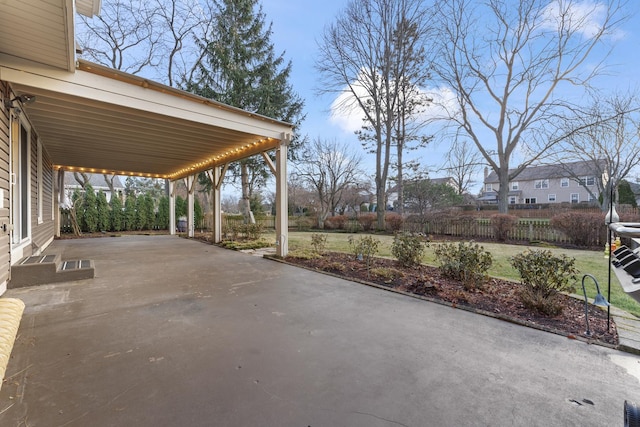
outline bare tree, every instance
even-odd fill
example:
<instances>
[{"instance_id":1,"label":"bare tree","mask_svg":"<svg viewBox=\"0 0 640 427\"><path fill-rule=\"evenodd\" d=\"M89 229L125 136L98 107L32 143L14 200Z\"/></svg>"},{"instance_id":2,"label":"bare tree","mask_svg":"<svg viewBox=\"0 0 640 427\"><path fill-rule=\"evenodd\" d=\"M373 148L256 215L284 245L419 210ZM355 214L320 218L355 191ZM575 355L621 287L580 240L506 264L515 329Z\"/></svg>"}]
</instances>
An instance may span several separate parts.
<instances>
[{"instance_id":1,"label":"bare tree","mask_svg":"<svg viewBox=\"0 0 640 427\"><path fill-rule=\"evenodd\" d=\"M87 173L81 172L73 172L73 175L76 181L82 188L84 190L89 183L90 181L90 177Z\"/></svg>"},{"instance_id":2,"label":"bare tree","mask_svg":"<svg viewBox=\"0 0 640 427\"><path fill-rule=\"evenodd\" d=\"M554 159L554 163L561 165L569 161L581 160L590 163L593 171L595 186L587 185L584 176L573 175L572 179L584 187L594 200L598 200L600 193L603 197L601 208L604 212L609 208L611 189L615 192L620 182L626 178L636 166L640 165L640 103L636 94L613 95L608 98L595 98L588 108L578 111L573 120L579 124L579 130L573 133L563 142ZM567 172L573 173L571 169L567 168ZM599 177L606 177L604 182Z\"/></svg>"},{"instance_id":3,"label":"bare tree","mask_svg":"<svg viewBox=\"0 0 640 427\"><path fill-rule=\"evenodd\" d=\"M481 155L467 139L460 138L456 138L446 156L446 163L443 168L451 177L456 187L457 193L461 195L468 192L470 186L475 182L473 178L476 174L481 166L486 163L482 159Z\"/></svg>"},{"instance_id":4,"label":"bare tree","mask_svg":"<svg viewBox=\"0 0 640 427\"><path fill-rule=\"evenodd\" d=\"M423 57L419 45L425 41L428 22L427 9L421 0L351 0L334 23L326 27L319 43L319 56L315 65L321 74L321 93L330 93L338 96L338 108L346 112L359 111L364 115L364 126L360 138L372 142L376 160L375 186L378 209L377 216L377 228L384 228L384 218L385 194L397 121L397 114L402 112L399 99L403 87L420 84L420 81L409 80L425 68L419 59ZM400 140L400 148L405 140ZM403 111L409 114L410 108Z\"/></svg>"},{"instance_id":5,"label":"bare tree","mask_svg":"<svg viewBox=\"0 0 640 427\"><path fill-rule=\"evenodd\" d=\"M112 68L135 74L139 73L147 68L157 65L158 61L158 54L157 49L160 44L161 32L153 24L155 10L152 3L142 0L111 0L102 3L101 14L92 18L79 15L80 21L77 36L81 43L83 54L95 62L106 65Z\"/></svg>"},{"instance_id":6,"label":"bare tree","mask_svg":"<svg viewBox=\"0 0 640 427\"><path fill-rule=\"evenodd\" d=\"M587 89L591 80L602 71L603 57L597 58L598 46L612 34L623 18L620 12L626 0L604 0L600 2L580 2L572 0L516 0L508 2L500 0L445 0L438 2L439 60L434 62L435 73L456 92L457 103L449 118L455 127L461 129L473 142L499 179L498 201L499 211L505 213L508 209L508 183L533 162L538 160L562 138L563 129L558 129L557 117L573 107L567 100L567 93L560 93L564 88ZM518 166L509 171L513 155L520 156Z\"/></svg>"},{"instance_id":7,"label":"bare tree","mask_svg":"<svg viewBox=\"0 0 640 427\"><path fill-rule=\"evenodd\" d=\"M91 18L79 15L78 37L83 48L83 55L93 61L107 66L133 74L143 74L157 79L171 86L181 85L190 80L201 60L205 50L195 42L208 32L213 12L210 2L193 0L104 0L101 15Z\"/></svg>"},{"instance_id":8,"label":"bare tree","mask_svg":"<svg viewBox=\"0 0 640 427\"><path fill-rule=\"evenodd\" d=\"M205 48L199 45L194 41L202 38L209 32L214 21L212 18L214 14L213 6L209 1L201 2L194 0L155 0L155 15L159 23L164 30L161 42L163 50L160 71L164 71L163 81L166 81L169 86L185 86L187 82L191 81L206 52Z\"/></svg>"},{"instance_id":9,"label":"bare tree","mask_svg":"<svg viewBox=\"0 0 640 427\"><path fill-rule=\"evenodd\" d=\"M349 186L356 183L361 173L360 169L361 157L349 151L348 146L334 141L326 141L316 138L308 147L295 167L296 177L312 189L317 197L318 211L317 219L319 228L324 228L324 222L328 215L335 213L342 200L344 190Z\"/></svg>"}]
</instances>

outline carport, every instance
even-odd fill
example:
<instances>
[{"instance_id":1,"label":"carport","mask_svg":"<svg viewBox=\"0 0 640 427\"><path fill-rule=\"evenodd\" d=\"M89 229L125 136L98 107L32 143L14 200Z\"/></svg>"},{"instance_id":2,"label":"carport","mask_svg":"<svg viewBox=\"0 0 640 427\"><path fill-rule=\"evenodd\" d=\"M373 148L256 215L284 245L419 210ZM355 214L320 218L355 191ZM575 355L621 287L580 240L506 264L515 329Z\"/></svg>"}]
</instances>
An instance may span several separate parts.
<instances>
[{"instance_id":1,"label":"carport","mask_svg":"<svg viewBox=\"0 0 640 427\"><path fill-rule=\"evenodd\" d=\"M0 81L8 82L10 92L2 94L4 104L17 116L24 113L37 133L39 142L50 159L56 173L55 200L59 204L63 185L63 171L78 171L92 173L150 177L169 180L171 198L175 196L175 181L184 179L188 192L188 233L193 236L193 198L197 173L206 172L213 184L214 240L221 241L220 188L229 163L254 155L263 155L275 176L276 188L276 218L277 250L280 255L287 254L287 192L286 171L287 149L292 133L292 125L238 109L142 78L75 58L74 27L74 8L90 16L99 10L99 1L54 0L46 2L26 0L19 2L0 2L0 15L4 17L0 30ZM171 203L171 231L175 230L175 203ZM275 162L266 154L275 151Z\"/></svg>"}]
</instances>

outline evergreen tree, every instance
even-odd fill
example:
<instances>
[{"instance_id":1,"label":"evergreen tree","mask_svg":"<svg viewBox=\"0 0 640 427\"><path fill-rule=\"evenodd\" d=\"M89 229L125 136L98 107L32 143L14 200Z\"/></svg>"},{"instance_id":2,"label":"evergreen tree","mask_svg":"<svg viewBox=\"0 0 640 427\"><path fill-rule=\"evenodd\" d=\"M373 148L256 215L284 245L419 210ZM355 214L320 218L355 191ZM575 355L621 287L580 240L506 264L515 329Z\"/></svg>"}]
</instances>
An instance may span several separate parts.
<instances>
[{"instance_id":1,"label":"evergreen tree","mask_svg":"<svg viewBox=\"0 0 640 427\"><path fill-rule=\"evenodd\" d=\"M136 224L135 229L139 230L143 230L149 228L149 223L150 219L149 216L149 212L147 208L147 195L141 195L136 198L136 221L135 219Z\"/></svg>"},{"instance_id":2,"label":"evergreen tree","mask_svg":"<svg viewBox=\"0 0 640 427\"><path fill-rule=\"evenodd\" d=\"M136 197L133 193L126 198L125 205L124 213L125 225L124 229L128 231L136 230Z\"/></svg>"},{"instance_id":3,"label":"evergreen tree","mask_svg":"<svg viewBox=\"0 0 640 427\"><path fill-rule=\"evenodd\" d=\"M169 209L170 211L169 199L167 196L163 196L159 201L158 212L156 218L156 224L157 228L162 229L169 229Z\"/></svg>"},{"instance_id":4,"label":"evergreen tree","mask_svg":"<svg viewBox=\"0 0 640 427\"><path fill-rule=\"evenodd\" d=\"M213 0L220 12L215 18L215 23L212 30L200 44L204 51L204 58L194 79L187 83L186 89L202 96L269 117L291 123L298 127L302 119L303 100L294 92L289 82L291 70L291 62L285 63L284 53L277 55L274 46L270 41L272 33L271 25L266 25L263 11L257 0ZM239 174L241 178L244 210L249 209L249 203L253 190L263 185L270 172L260 156L243 160L237 164L233 164L231 170L237 178ZM289 155L293 158L295 147L301 143L295 138L291 143Z\"/></svg>"},{"instance_id":5,"label":"evergreen tree","mask_svg":"<svg viewBox=\"0 0 640 427\"><path fill-rule=\"evenodd\" d=\"M637 207L636 197L632 190L630 185L627 180L621 180L618 187L618 200L619 204L627 204L633 206L634 208Z\"/></svg>"},{"instance_id":6,"label":"evergreen tree","mask_svg":"<svg viewBox=\"0 0 640 427\"><path fill-rule=\"evenodd\" d=\"M116 232L123 230L124 226L124 215L122 203L121 199L116 195L114 194L111 199L110 203L111 211L110 210L111 218L111 229Z\"/></svg>"},{"instance_id":7,"label":"evergreen tree","mask_svg":"<svg viewBox=\"0 0 640 427\"><path fill-rule=\"evenodd\" d=\"M104 191L99 190L96 202L98 218L97 229L100 231L106 231L111 230L109 205Z\"/></svg>"},{"instance_id":8,"label":"evergreen tree","mask_svg":"<svg viewBox=\"0 0 640 427\"><path fill-rule=\"evenodd\" d=\"M175 212L176 218L185 217L187 216L187 205L185 200L181 196L177 196L175 199Z\"/></svg>"},{"instance_id":9,"label":"evergreen tree","mask_svg":"<svg viewBox=\"0 0 640 427\"><path fill-rule=\"evenodd\" d=\"M87 184L85 190L83 206L84 213L83 222L83 229L88 232L91 233L95 232L98 228L98 218L97 201L94 189L90 184Z\"/></svg>"},{"instance_id":10,"label":"evergreen tree","mask_svg":"<svg viewBox=\"0 0 640 427\"><path fill-rule=\"evenodd\" d=\"M194 204L194 223L196 226L201 224L203 217L203 211L200 203L198 199L196 198L195 197Z\"/></svg>"}]
</instances>

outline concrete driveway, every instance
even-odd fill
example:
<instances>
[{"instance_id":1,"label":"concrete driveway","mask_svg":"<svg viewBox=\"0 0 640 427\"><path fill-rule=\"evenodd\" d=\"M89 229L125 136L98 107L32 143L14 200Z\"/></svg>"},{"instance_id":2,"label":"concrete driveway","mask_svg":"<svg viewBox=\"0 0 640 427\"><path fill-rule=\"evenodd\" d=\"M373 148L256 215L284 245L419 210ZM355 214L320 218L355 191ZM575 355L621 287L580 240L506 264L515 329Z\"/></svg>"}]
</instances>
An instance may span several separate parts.
<instances>
[{"instance_id":1,"label":"concrete driveway","mask_svg":"<svg viewBox=\"0 0 640 427\"><path fill-rule=\"evenodd\" d=\"M48 252L62 252L63 259L88 258L95 260L96 279L12 290L5 295L23 299L27 306L0 394L0 425L5 426L421 426L587 426L623 425L623 400L640 400L640 383L634 372L640 365L639 357L338 279L267 260L171 236L128 237L56 241Z\"/></svg>"}]
</instances>

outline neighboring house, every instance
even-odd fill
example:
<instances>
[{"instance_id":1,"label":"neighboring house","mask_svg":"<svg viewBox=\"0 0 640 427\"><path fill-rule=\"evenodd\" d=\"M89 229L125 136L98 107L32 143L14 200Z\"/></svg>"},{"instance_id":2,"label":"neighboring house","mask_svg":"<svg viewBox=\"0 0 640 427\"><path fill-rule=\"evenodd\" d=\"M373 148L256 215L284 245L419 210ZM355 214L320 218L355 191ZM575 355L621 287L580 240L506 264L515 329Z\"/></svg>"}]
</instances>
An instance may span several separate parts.
<instances>
[{"instance_id":1,"label":"neighboring house","mask_svg":"<svg viewBox=\"0 0 640 427\"><path fill-rule=\"evenodd\" d=\"M184 181L188 190L188 210L193 213L195 184L199 172L206 172L213 183L213 235L216 242L221 240L221 186L229 163L255 155L264 155L276 179L276 238L278 255L285 256L288 250L287 197L286 167L288 146L292 137L293 125L236 108L140 77L77 58L75 42L75 12L90 18L100 13L101 0L0 0L0 16L4 18L0 27L0 295L10 286L12 267L26 257L39 254L53 242L60 229L59 205L64 201L64 173L76 171L87 173L139 176L169 180L169 197L174 201L176 183ZM175 234L175 209L170 203L170 233ZM193 215L189 215L187 230L190 237L194 231ZM275 162L265 153L275 151Z\"/></svg>"},{"instance_id":2,"label":"neighboring house","mask_svg":"<svg viewBox=\"0 0 640 427\"><path fill-rule=\"evenodd\" d=\"M96 194L101 190L102 190L105 195L108 202L110 202L112 197L111 190L105 180L103 175L99 174L86 174L89 178L89 183L93 188ZM65 197L64 206L69 206L71 197L76 189L82 191L82 187L75 178L73 173L66 172L64 179L64 186L65 190L64 193ZM113 188L117 195L122 198L125 188L119 176L116 175L113 179Z\"/></svg>"},{"instance_id":3,"label":"neighboring house","mask_svg":"<svg viewBox=\"0 0 640 427\"><path fill-rule=\"evenodd\" d=\"M599 166L590 161L580 161L578 162L552 165L532 166L526 168L509 184L508 203L513 204L581 203L597 203L598 192L598 182L602 179L598 171L604 170L604 161L599 161ZM478 201L489 204L496 204L499 187L498 175L494 172L488 173L488 169L485 170L484 188ZM587 190L591 190L592 194Z\"/></svg>"}]
</instances>

